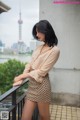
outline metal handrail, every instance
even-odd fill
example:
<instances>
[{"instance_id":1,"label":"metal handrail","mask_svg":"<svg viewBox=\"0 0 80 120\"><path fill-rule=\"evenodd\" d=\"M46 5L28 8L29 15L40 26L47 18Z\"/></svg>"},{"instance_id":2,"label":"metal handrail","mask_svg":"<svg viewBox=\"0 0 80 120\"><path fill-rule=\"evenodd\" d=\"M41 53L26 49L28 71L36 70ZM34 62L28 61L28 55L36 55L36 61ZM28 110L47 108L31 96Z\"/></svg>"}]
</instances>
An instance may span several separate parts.
<instances>
[{"instance_id":1,"label":"metal handrail","mask_svg":"<svg viewBox=\"0 0 80 120\"><path fill-rule=\"evenodd\" d=\"M17 86L13 87L2 95L0 97L0 102L2 102L2 101L7 99L8 96L11 96L12 102L11 100L12 104L8 109L4 110L6 111L3 110L3 112L7 111L9 112L8 116L9 120L16 120L16 118L19 120L21 119L22 109L24 105L25 98L26 94L24 93L20 96L19 97L17 100L17 96L16 91L20 88L25 84L28 83L29 80L27 79L25 80L24 81L20 86ZM38 120L38 109L36 108L33 114L32 120Z\"/></svg>"},{"instance_id":2,"label":"metal handrail","mask_svg":"<svg viewBox=\"0 0 80 120\"><path fill-rule=\"evenodd\" d=\"M0 96L0 103L2 101L11 94L22 86L27 82L30 80L27 79L25 80L24 81L20 86L18 86L12 87L12 88Z\"/></svg>"}]
</instances>

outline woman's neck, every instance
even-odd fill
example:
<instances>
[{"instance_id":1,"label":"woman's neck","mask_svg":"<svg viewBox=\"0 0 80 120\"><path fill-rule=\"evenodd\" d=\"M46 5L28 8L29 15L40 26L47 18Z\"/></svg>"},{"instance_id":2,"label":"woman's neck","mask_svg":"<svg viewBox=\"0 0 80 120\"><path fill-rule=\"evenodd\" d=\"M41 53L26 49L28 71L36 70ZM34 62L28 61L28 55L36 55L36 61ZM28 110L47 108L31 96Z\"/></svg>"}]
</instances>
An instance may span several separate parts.
<instances>
[{"instance_id":1,"label":"woman's neck","mask_svg":"<svg viewBox=\"0 0 80 120\"><path fill-rule=\"evenodd\" d=\"M50 47L48 45L44 43L45 48L46 47Z\"/></svg>"}]
</instances>

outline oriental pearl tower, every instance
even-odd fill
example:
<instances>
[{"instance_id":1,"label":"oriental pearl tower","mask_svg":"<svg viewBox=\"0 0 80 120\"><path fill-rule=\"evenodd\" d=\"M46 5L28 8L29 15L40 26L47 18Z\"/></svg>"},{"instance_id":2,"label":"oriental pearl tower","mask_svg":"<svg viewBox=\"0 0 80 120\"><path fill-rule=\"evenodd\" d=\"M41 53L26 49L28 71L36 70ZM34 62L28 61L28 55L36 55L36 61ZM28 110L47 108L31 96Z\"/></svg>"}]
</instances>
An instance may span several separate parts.
<instances>
[{"instance_id":1,"label":"oriental pearl tower","mask_svg":"<svg viewBox=\"0 0 80 120\"><path fill-rule=\"evenodd\" d=\"M19 17L18 23L19 25L19 42L23 41L22 40L22 27L23 21L21 19L21 12L20 10Z\"/></svg>"},{"instance_id":2,"label":"oriental pearl tower","mask_svg":"<svg viewBox=\"0 0 80 120\"><path fill-rule=\"evenodd\" d=\"M19 18L18 22L19 26L19 34L18 47L18 53L22 53L22 42L23 44L22 39L22 27L23 21L21 19L21 9L19 13Z\"/></svg>"},{"instance_id":3,"label":"oriental pearl tower","mask_svg":"<svg viewBox=\"0 0 80 120\"><path fill-rule=\"evenodd\" d=\"M26 52L26 46L24 42L22 40L22 26L23 22L21 18L21 9L19 13L19 18L18 22L19 26L19 34L18 47L18 53L20 53L21 54Z\"/></svg>"}]
</instances>

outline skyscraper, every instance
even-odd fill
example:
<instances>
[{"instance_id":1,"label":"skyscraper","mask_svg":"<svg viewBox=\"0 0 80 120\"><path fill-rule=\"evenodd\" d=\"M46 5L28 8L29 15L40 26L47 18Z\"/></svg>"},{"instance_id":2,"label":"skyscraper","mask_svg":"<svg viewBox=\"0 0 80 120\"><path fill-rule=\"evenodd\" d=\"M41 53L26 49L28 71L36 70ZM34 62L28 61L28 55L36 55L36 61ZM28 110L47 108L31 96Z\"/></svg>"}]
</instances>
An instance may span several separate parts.
<instances>
[{"instance_id":1,"label":"skyscraper","mask_svg":"<svg viewBox=\"0 0 80 120\"><path fill-rule=\"evenodd\" d=\"M19 34L18 47L18 53L26 53L26 44L23 42L22 37L22 26L23 22L21 18L21 9L19 13L19 18L18 22L19 26Z\"/></svg>"},{"instance_id":2,"label":"skyscraper","mask_svg":"<svg viewBox=\"0 0 80 120\"><path fill-rule=\"evenodd\" d=\"M21 18L21 12L20 10L19 17L19 21L18 19L19 27L19 42L23 41L22 40L22 26L23 22Z\"/></svg>"}]
</instances>

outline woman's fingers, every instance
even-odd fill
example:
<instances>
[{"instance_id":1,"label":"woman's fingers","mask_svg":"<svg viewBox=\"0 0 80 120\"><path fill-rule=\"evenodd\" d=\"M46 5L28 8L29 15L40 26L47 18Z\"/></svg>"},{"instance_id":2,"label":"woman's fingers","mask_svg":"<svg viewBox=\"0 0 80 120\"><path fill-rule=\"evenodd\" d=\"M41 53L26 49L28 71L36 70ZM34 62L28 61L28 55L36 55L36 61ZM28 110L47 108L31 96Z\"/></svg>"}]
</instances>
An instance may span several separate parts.
<instances>
[{"instance_id":1,"label":"woman's fingers","mask_svg":"<svg viewBox=\"0 0 80 120\"><path fill-rule=\"evenodd\" d=\"M16 82L20 80L20 78L19 77L15 77L14 80L14 82Z\"/></svg>"},{"instance_id":2,"label":"woman's fingers","mask_svg":"<svg viewBox=\"0 0 80 120\"><path fill-rule=\"evenodd\" d=\"M23 82L23 80L19 80L21 81L14 82L13 85L14 86L18 86L22 84Z\"/></svg>"}]
</instances>

